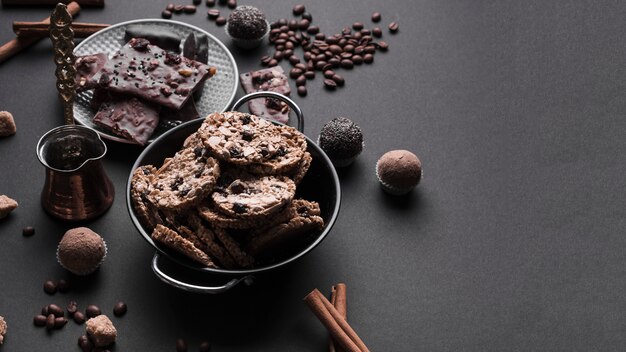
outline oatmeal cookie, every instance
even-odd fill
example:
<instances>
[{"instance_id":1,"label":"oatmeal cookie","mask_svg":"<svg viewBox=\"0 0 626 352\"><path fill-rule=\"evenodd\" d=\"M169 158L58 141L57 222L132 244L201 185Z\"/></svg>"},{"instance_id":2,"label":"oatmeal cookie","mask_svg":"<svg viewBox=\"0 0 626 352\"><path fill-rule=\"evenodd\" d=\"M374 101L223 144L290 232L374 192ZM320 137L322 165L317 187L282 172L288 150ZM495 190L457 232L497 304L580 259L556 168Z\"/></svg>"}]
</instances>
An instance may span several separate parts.
<instances>
[{"instance_id":1,"label":"oatmeal cookie","mask_svg":"<svg viewBox=\"0 0 626 352\"><path fill-rule=\"evenodd\" d=\"M147 196L150 191L150 186L155 176L157 169L151 165L144 165L135 170L131 179L131 197L135 211L140 222L148 231L152 231L157 224L163 224L162 218L155 206L149 203Z\"/></svg>"},{"instance_id":2,"label":"oatmeal cookie","mask_svg":"<svg viewBox=\"0 0 626 352\"><path fill-rule=\"evenodd\" d=\"M208 255L199 249L190 241L186 239L173 230L170 229L162 225L157 225L151 236L154 240L168 247L177 251L191 259L192 259L208 267L215 268L215 264Z\"/></svg>"}]
</instances>

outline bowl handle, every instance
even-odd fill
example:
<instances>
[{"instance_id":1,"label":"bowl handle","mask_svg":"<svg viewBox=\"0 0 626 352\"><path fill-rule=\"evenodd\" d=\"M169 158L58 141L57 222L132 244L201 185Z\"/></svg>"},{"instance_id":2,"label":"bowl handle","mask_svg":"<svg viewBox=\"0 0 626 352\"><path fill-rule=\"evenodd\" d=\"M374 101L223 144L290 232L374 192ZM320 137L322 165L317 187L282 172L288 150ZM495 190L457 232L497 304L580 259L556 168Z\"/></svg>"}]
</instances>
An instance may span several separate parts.
<instances>
[{"instance_id":1,"label":"bowl handle","mask_svg":"<svg viewBox=\"0 0 626 352\"><path fill-rule=\"evenodd\" d=\"M268 91L260 91L248 94L244 96L234 103L232 110L238 110L242 105L250 100L258 98L275 98L280 100L286 103L294 112L296 116L297 120L297 128L300 132L304 132L304 119L302 111L296 103L285 95L279 93Z\"/></svg>"},{"instance_id":2,"label":"bowl handle","mask_svg":"<svg viewBox=\"0 0 626 352\"><path fill-rule=\"evenodd\" d=\"M159 267L158 261L159 259L159 254L155 253L151 265L153 271L158 278L164 282L170 285L183 290L196 293L209 294L214 294L226 292L241 282L243 282L247 285L251 285L254 281L254 277L250 275L239 278L232 279L222 286L202 286L190 284L173 278L162 271Z\"/></svg>"}]
</instances>

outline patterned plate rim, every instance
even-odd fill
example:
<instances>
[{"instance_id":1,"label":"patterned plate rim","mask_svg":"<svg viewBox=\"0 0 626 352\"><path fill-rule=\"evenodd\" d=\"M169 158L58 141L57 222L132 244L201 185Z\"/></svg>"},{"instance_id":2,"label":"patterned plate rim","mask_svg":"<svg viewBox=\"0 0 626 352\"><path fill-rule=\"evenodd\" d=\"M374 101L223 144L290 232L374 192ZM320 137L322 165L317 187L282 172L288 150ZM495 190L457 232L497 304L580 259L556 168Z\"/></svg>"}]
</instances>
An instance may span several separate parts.
<instances>
[{"instance_id":1,"label":"patterned plate rim","mask_svg":"<svg viewBox=\"0 0 626 352\"><path fill-rule=\"evenodd\" d=\"M219 112L225 112L233 103L239 84L239 74L237 64L231 52L222 41L210 33L196 26L182 22L173 20L159 19L154 19L139 19L122 22L112 25L93 34L81 41L74 49L74 53L75 53L96 37L108 31L114 30L116 28L133 24L149 22L152 23L165 23L182 26L205 35L214 40L217 45L222 48L232 63L234 72L234 82L232 92L227 103ZM136 145L130 141L106 132L94 129L102 138L113 141L128 144ZM150 138L146 144L146 146L151 143L160 136L155 137L157 138ZM75 117L74 119L77 124L85 125ZM73 104L78 104L75 100ZM201 117L198 119L202 119L205 117Z\"/></svg>"}]
</instances>

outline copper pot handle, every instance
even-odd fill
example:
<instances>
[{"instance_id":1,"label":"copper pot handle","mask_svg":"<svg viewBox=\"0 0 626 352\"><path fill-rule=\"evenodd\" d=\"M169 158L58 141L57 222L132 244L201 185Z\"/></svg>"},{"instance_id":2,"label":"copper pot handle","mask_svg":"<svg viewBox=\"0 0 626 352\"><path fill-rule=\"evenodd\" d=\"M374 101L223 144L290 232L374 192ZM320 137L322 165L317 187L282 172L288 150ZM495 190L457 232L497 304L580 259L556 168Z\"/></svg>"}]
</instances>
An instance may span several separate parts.
<instances>
[{"instance_id":1,"label":"copper pot handle","mask_svg":"<svg viewBox=\"0 0 626 352\"><path fill-rule=\"evenodd\" d=\"M300 132L304 132L304 117L302 111L298 105L292 100L288 97L282 94L274 92L268 91L260 91L251 93L244 96L234 103L232 110L238 110L242 105L250 100L258 98L275 98L280 100L286 103L292 110L295 114L297 119L297 128Z\"/></svg>"},{"instance_id":2,"label":"copper pot handle","mask_svg":"<svg viewBox=\"0 0 626 352\"><path fill-rule=\"evenodd\" d=\"M158 261L160 257L158 253L155 253L151 264L153 272L159 279L168 284L177 288L190 292L205 294L216 294L226 292L242 282L248 286L253 283L254 279L253 275L244 276L240 278L236 278L229 281L225 284L221 286L203 286L191 284L175 279L168 275L159 268Z\"/></svg>"}]
</instances>

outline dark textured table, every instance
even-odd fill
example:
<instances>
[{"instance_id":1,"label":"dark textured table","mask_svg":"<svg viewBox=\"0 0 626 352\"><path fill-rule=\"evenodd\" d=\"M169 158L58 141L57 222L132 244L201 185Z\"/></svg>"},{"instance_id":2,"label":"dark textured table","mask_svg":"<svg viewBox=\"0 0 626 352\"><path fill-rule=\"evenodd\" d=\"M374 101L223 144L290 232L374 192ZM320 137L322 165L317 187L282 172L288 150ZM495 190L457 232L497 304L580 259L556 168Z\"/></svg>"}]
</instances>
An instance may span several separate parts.
<instances>
[{"instance_id":1,"label":"dark textured table","mask_svg":"<svg viewBox=\"0 0 626 352\"><path fill-rule=\"evenodd\" d=\"M123 191L130 168L141 149L110 142L105 164L118 194L108 214L87 224L106 239L110 253L98 273L83 280L70 277L55 261L55 248L62 234L73 225L51 219L41 210L38 198L45 174L35 155L35 144L42 134L62 121L60 105L55 94L51 45L45 41L0 66L0 110L12 111L18 123L18 135L0 140L0 192L18 200L21 206L0 224L0 314L9 322L9 334L1 351L73 351L84 327L71 324L50 334L32 325L32 318L44 304L77 301L81 307L94 302L110 315L114 302L126 300L130 310L124 318L113 318L120 335L114 351L173 351L176 337L186 338L194 351L202 339L213 341L213 351L325 351L327 333L302 302L302 297L316 287L328 293L331 285L342 280L348 284L349 321L373 351L385 351L622 350L626 344L626 111L625 63L626 3L619 1L343 1L309 1L306 6L323 32L332 33L359 19L369 25L371 11L382 11L384 26L394 19L401 24L398 35L384 34L391 46L388 53L376 54L375 64L344 72L347 86L333 93L323 90L319 76L310 84L307 98L294 97L307 114L305 133L315 139L323 123L336 116L350 116L365 132L365 151L352 167L340 173L343 196L341 214L331 234L317 249L289 267L258 279L254 286L215 296L192 295L165 285L154 276L149 266L153 251L133 227L127 213ZM424 181L411 195L397 198L387 196L379 189L374 172L375 161L386 151L400 148L412 150L424 161ZM105 9L83 9L79 21L111 23L159 15L167 1L108 1ZM0 9L0 40L12 39L11 20L39 20L49 15L49 9ZM291 1L251 1L275 19L291 15ZM202 27L226 41L224 30L206 21L204 4L198 13L174 18ZM270 49L266 47L247 55L229 44L242 72L258 67L258 58ZM43 281L68 277L74 283L71 293L48 296L42 290ZM37 228L35 237L22 238L21 229L29 224Z\"/></svg>"}]
</instances>

